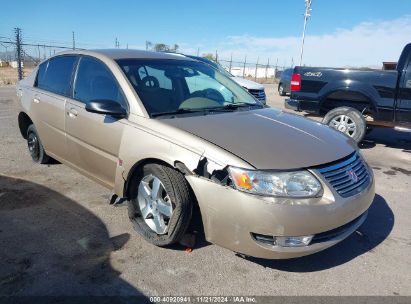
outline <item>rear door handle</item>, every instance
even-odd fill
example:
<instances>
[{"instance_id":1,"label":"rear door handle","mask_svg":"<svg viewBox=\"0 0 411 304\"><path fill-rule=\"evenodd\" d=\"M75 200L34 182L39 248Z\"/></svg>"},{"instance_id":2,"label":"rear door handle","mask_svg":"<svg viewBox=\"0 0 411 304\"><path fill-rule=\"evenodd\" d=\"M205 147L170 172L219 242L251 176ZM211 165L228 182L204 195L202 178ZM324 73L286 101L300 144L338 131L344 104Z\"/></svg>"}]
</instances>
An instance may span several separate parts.
<instances>
[{"instance_id":1,"label":"rear door handle","mask_svg":"<svg viewBox=\"0 0 411 304\"><path fill-rule=\"evenodd\" d=\"M74 108L71 108L67 113L69 117L73 118L77 117L78 113Z\"/></svg>"},{"instance_id":2,"label":"rear door handle","mask_svg":"<svg viewBox=\"0 0 411 304\"><path fill-rule=\"evenodd\" d=\"M405 87L409 89L411 88L411 80L407 80L406 83Z\"/></svg>"},{"instance_id":3,"label":"rear door handle","mask_svg":"<svg viewBox=\"0 0 411 304\"><path fill-rule=\"evenodd\" d=\"M34 97L33 102L38 104L39 102L40 104L40 99L38 97Z\"/></svg>"}]
</instances>

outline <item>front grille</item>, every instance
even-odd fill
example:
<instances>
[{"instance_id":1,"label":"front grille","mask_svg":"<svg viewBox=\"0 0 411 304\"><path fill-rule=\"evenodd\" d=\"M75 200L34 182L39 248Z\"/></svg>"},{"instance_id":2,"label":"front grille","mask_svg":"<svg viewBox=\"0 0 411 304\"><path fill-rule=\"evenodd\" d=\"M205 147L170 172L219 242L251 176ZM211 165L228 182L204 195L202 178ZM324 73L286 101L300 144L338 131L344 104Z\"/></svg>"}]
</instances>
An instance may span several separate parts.
<instances>
[{"instance_id":1,"label":"front grille","mask_svg":"<svg viewBox=\"0 0 411 304\"><path fill-rule=\"evenodd\" d=\"M255 97L260 101L265 102L266 98L266 95L264 90L249 89L248 91Z\"/></svg>"},{"instance_id":2,"label":"front grille","mask_svg":"<svg viewBox=\"0 0 411 304\"><path fill-rule=\"evenodd\" d=\"M336 163L321 167L316 168L333 187L337 192L337 193L343 197L348 197L356 194L361 191L368 186L370 181L370 177L366 166L364 162L357 152L356 152L348 157Z\"/></svg>"},{"instance_id":3,"label":"front grille","mask_svg":"<svg viewBox=\"0 0 411 304\"><path fill-rule=\"evenodd\" d=\"M359 226L362 224L366 217L368 212L366 210L366 212L350 222L344 225L328 231L317 234L315 234L310 244L320 243L329 241L334 239L344 234L355 226Z\"/></svg>"}]
</instances>

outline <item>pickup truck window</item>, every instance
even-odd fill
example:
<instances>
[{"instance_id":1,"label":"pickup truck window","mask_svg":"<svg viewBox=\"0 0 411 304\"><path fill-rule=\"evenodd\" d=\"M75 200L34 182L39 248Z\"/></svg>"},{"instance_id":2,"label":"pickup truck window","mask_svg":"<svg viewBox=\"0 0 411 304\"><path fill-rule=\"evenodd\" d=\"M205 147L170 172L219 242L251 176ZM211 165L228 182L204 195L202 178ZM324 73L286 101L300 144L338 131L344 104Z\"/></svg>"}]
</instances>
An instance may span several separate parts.
<instances>
[{"instance_id":1,"label":"pickup truck window","mask_svg":"<svg viewBox=\"0 0 411 304\"><path fill-rule=\"evenodd\" d=\"M82 57L80 60L75 79L73 98L79 101L86 103L95 100L108 100L117 102L125 109L127 109L127 103L119 86L113 75L103 63L89 57Z\"/></svg>"},{"instance_id":2,"label":"pickup truck window","mask_svg":"<svg viewBox=\"0 0 411 304\"><path fill-rule=\"evenodd\" d=\"M69 94L71 78L73 70L77 57L75 56L58 56L60 57L55 57L47 61L40 65L36 81L36 85L38 88L46 90L57 94L66 96Z\"/></svg>"}]
</instances>

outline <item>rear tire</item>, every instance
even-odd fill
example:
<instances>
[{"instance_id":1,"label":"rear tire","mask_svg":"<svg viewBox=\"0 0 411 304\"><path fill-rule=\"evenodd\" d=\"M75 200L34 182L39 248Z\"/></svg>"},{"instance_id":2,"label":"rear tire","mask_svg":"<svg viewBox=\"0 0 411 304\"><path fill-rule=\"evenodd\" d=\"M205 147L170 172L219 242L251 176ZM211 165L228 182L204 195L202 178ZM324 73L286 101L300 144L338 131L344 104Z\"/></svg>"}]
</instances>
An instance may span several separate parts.
<instances>
[{"instance_id":1,"label":"rear tire","mask_svg":"<svg viewBox=\"0 0 411 304\"><path fill-rule=\"evenodd\" d=\"M134 176L130 183L130 198L128 206L128 214L134 228L144 239L153 244L160 247L170 245L181 240L185 233L190 223L192 215L193 200L189 186L183 175L179 172L169 167L157 164L146 164L138 174ZM153 184L157 183L158 187ZM161 189L156 191L153 189Z\"/></svg>"},{"instance_id":2,"label":"rear tire","mask_svg":"<svg viewBox=\"0 0 411 304\"><path fill-rule=\"evenodd\" d=\"M366 131L366 122L362 114L357 109L349 107L340 107L332 110L327 113L323 119L323 123L347 135L352 138L358 143L362 140L365 135Z\"/></svg>"},{"instance_id":3,"label":"rear tire","mask_svg":"<svg viewBox=\"0 0 411 304\"><path fill-rule=\"evenodd\" d=\"M40 138L34 125L32 124L28 127L27 132L27 141L29 152L34 162L42 164L46 164L50 162L50 158L46 153L42 144Z\"/></svg>"},{"instance_id":4,"label":"rear tire","mask_svg":"<svg viewBox=\"0 0 411 304\"><path fill-rule=\"evenodd\" d=\"M286 93L282 84L280 83L278 87L278 92L280 96L286 96Z\"/></svg>"}]
</instances>

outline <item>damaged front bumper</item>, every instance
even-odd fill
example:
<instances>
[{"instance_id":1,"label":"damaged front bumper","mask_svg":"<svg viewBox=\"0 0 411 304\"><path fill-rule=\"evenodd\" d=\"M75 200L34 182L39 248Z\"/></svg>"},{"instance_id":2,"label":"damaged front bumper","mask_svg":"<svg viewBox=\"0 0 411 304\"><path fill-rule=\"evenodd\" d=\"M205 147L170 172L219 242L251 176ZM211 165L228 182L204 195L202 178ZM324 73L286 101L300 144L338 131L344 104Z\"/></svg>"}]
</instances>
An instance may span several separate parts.
<instances>
[{"instance_id":1,"label":"damaged front bumper","mask_svg":"<svg viewBox=\"0 0 411 304\"><path fill-rule=\"evenodd\" d=\"M367 215L367 211L374 198L374 180L371 175L369 185L362 192L350 197L344 198L338 195L326 181L321 180L324 191L322 196L317 198L274 198L248 194L195 175L185 176L195 194L201 210L205 234L208 241L236 252L255 257L271 259L284 259L298 257L311 254L327 248L343 240L357 229L364 221ZM312 236L308 246L286 247L278 246L275 241L276 237L298 237L300 236Z\"/></svg>"}]
</instances>

